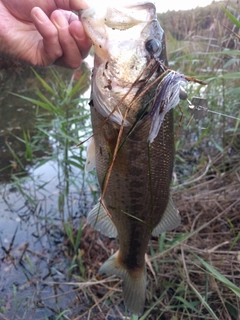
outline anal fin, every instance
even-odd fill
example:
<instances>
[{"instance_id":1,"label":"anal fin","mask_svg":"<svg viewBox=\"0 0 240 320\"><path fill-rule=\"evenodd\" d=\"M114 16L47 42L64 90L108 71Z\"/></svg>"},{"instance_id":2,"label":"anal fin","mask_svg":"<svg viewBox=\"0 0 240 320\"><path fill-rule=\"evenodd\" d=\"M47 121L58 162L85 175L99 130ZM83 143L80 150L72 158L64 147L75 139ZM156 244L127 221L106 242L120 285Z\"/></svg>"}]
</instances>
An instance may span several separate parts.
<instances>
[{"instance_id":1,"label":"anal fin","mask_svg":"<svg viewBox=\"0 0 240 320\"><path fill-rule=\"evenodd\" d=\"M181 219L180 218L179 212L176 208L170 195L168 204L161 220L157 226L153 229L152 234L152 235L157 237L158 236L162 233L173 229L179 226L180 224Z\"/></svg>"}]
</instances>

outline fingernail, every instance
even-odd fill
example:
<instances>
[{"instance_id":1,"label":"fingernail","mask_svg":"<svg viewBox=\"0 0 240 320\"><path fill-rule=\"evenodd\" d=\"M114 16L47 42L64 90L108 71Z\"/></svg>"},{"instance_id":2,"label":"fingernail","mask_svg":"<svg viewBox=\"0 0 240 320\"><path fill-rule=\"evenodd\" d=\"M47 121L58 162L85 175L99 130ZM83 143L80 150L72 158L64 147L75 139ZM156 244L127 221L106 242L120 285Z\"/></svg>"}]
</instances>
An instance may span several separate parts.
<instances>
[{"instance_id":1,"label":"fingernail","mask_svg":"<svg viewBox=\"0 0 240 320\"><path fill-rule=\"evenodd\" d=\"M83 36L79 37L78 35L74 34L73 35L74 39L78 42L81 42L85 40L85 36Z\"/></svg>"},{"instance_id":2,"label":"fingernail","mask_svg":"<svg viewBox=\"0 0 240 320\"><path fill-rule=\"evenodd\" d=\"M64 28L64 27L68 26L68 24L65 17L59 12L59 13L55 15L53 19L53 23L57 25L56 26L60 28Z\"/></svg>"},{"instance_id":3,"label":"fingernail","mask_svg":"<svg viewBox=\"0 0 240 320\"><path fill-rule=\"evenodd\" d=\"M75 28L74 33L72 33L72 34L75 39L76 40L80 42L84 41L88 41L89 39L84 30L82 24L81 25L80 23L78 28Z\"/></svg>"}]
</instances>

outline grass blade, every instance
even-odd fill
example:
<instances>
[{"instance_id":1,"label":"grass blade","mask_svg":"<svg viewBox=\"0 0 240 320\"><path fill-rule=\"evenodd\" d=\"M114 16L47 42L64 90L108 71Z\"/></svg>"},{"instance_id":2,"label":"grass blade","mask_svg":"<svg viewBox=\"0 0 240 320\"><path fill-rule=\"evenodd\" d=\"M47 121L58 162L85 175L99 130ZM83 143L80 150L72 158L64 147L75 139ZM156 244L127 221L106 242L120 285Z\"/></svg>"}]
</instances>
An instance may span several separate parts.
<instances>
[{"instance_id":1,"label":"grass blade","mask_svg":"<svg viewBox=\"0 0 240 320\"><path fill-rule=\"evenodd\" d=\"M214 278L221 282L231 290L240 298L240 288L238 287L224 276L209 264L205 261L199 257L197 256L195 257L201 262Z\"/></svg>"},{"instance_id":2,"label":"grass blade","mask_svg":"<svg viewBox=\"0 0 240 320\"><path fill-rule=\"evenodd\" d=\"M219 320L219 319L210 306L204 298L194 286L191 282L188 282L188 283L201 302L204 307L206 308L213 318L215 320Z\"/></svg>"},{"instance_id":3,"label":"grass blade","mask_svg":"<svg viewBox=\"0 0 240 320\"><path fill-rule=\"evenodd\" d=\"M51 94L54 96L56 95L56 93L46 82L32 67L31 69L36 77L41 83L44 88Z\"/></svg>"},{"instance_id":4,"label":"grass blade","mask_svg":"<svg viewBox=\"0 0 240 320\"><path fill-rule=\"evenodd\" d=\"M240 21L237 20L237 18L234 18L236 17L229 12L229 11L224 8L222 8L223 10L226 14L230 20L231 21L239 28L240 28Z\"/></svg>"}]
</instances>

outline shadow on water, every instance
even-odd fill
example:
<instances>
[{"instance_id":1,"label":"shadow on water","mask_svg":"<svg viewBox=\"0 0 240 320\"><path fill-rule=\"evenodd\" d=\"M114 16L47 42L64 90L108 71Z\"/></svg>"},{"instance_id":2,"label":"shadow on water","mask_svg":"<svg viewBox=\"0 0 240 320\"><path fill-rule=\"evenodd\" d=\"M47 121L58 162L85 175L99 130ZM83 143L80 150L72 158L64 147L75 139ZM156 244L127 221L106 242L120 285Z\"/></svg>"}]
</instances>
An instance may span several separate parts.
<instances>
[{"instance_id":1,"label":"shadow on water","mask_svg":"<svg viewBox=\"0 0 240 320\"><path fill-rule=\"evenodd\" d=\"M30 132L31 136L37 133L36 126L36 105L18 97L13 95L12 93L17 93L32 98L36 98L36 89L41 87L41 85L29 67L23 67L17 66L16 70L10 68L1 70L0 73L0 169L0 182L9 182L12 173L15 172L21 171L16 162L11 151L11 147L20 157L25 154L25 145L19 140L23 138L23 132ZM51 68L36 68L37 72L42 76L47 83L53 81L51 71L52 69L57 70L61 78L69 81L73 75L75 81L79 80L83 74L87 71L87 67L84 63L82 67L74 72L68 69L59 68L55 67ZM36 155L41 158L47 151L51 153L51 147L47 140L42 140L41 142L45 148L43 148L44 152L39 151ZM89 81L89 71L84 84L86 84L78 94L82 94L88 89ZM49 122L54 118L54 114L49 114L47 118ZM44 112L43 108L38 110L40 114ZM28 164L25 160L24 167ZM46 151L48 145L50 148Z\"/></svg>"},{"instance_id":2,"label":"shadow on water","mask_svg":"<svg viewBox=\"0 0 240 320\"><path fill-rule=\"evenodd\" d=\"M31 69L24 66L18 65L16 69L8 68L0 70L0 222L0 319L34 319L56 319L62 312L66 312L76 298L75 289L63 284L72 278L72 272L77 265L67 259L63 249L67 238L73 239L73 229L79 229L79 220L92 206L96 198L98 191L94 176L85 176L84 169L85 147L76 148L74 141L90 134L87 99L77 104L75 100L71 100L76 113L72 113L68 109L63 115L68 115L71 120L66 125L62 117L58 123L54 114L48 113L34 104L11 94L15 93L29 98L36 99L36 90L42 86ZM89 72L85 65L80 69L75 71L59 68L54 68L59 79L58 86L73 79L73 87L85 72L86 74L80 91L76 92L72 98L76 99L89 89ZM54 88L52 68L35 69L46 83L51 83ZM55 126L63 128L66 138L59 137ZM32 146L32 157L26 156L28 144ZM41 87L41 91L51 101L55 100L46 92ZM84 112L84 117L80 117L74 122L75 115ZM72 133L75 135L72 141L66 137ZM64 149L63 140L68 142Z\"/></svg>"}]
</instances>

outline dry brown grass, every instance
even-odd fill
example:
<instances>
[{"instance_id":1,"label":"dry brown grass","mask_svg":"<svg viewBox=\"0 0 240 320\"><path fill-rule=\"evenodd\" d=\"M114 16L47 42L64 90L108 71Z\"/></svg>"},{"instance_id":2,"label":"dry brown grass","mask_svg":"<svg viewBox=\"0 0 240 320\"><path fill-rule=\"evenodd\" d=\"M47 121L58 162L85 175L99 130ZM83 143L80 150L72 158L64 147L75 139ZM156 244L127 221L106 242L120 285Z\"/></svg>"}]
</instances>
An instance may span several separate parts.
<instances>
[{"instance_id":1,"label":"dry brown grass","mask_svg":"<svg viewBox=\"0 0 240 320\"><path fill-rule=\"evenodd\" d=\"M236 294L218 279L208 272L196 256L200 257L233 283L240 288L240 224L240 168L237 162L237 158L228 166L224 169L225 155L221 153L204 165L194 177L180 185L173 187L173 196L182 218L181 226L175 230L164 235L159 239L153 238L150 244L147 258L148 272L148 282L146 308L142 319L214 319L211 309L219 320L240 318L240 301ZM79 294L84 294L86 299L85 310L80 312L75 304L75 319L122 319L126 314L122 299L121 288L121 282L115 278L96 281L83 289L84 282L79 283ZM84 229L81 245L83 260L86 269L85 276L92 282L99 267L117 248L117 241L105 238L87 226Z\"/></svg>"}]
</instances>

